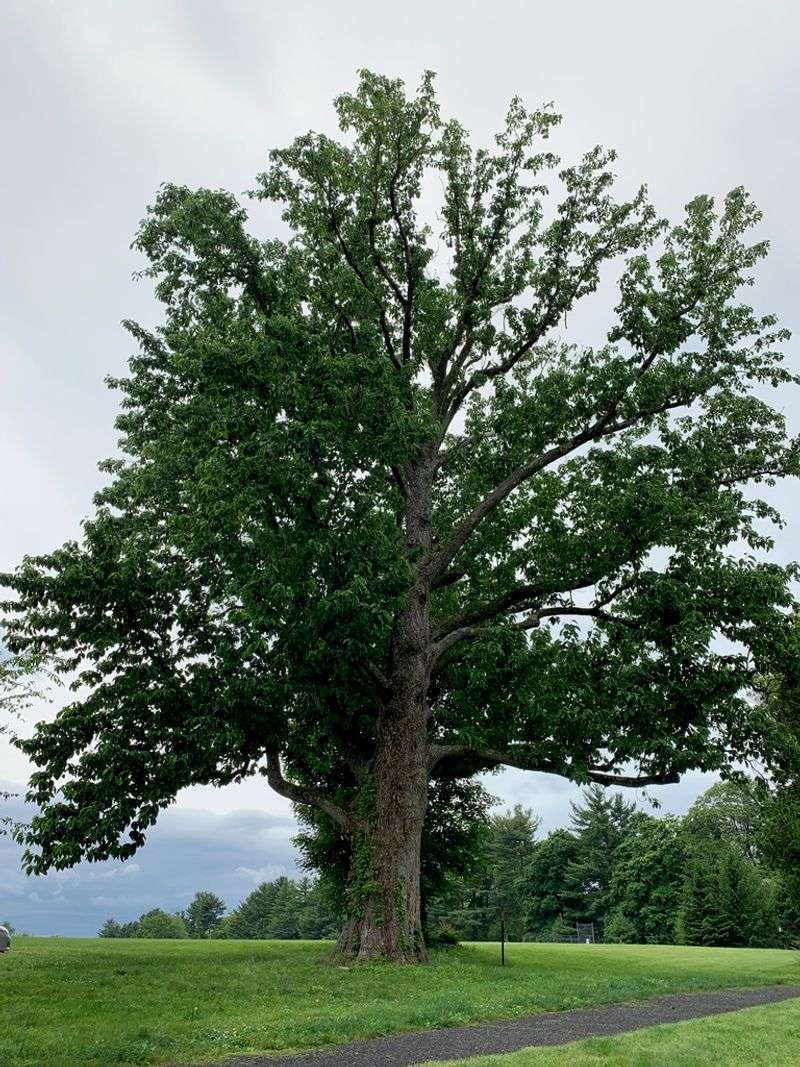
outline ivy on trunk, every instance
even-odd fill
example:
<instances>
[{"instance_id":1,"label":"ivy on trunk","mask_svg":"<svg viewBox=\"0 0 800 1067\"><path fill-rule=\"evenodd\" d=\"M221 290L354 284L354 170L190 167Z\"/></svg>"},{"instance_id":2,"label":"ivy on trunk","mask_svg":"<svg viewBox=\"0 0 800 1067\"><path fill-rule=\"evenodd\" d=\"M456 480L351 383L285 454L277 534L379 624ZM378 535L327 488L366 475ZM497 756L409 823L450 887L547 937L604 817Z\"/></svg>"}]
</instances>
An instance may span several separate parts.
<instances>
[{"instance_id":1,"label":"ivy on trunk","mask_svg":"<svg viewBox=\"0 0 800 1067\"><path fill-rule=\"evenodd\" d=\"M798 449L766 394L797 383L780 355L786 332L741 299L767 246L748 237L761 216L744 190L692 200L677 225L660 219L643 188L627 199L615 194L614 153L596 148L565 166L548 147L559 120L549 107L531 112L515 99L493 146L473 149L462 124L441 119L430 74L411 96L400 82L362 71L356 90L335 101L343 139L308 133L272 155L251 196L282 207L287 237L253 237L244 207L228 192L163 185L135 237L165 316L156 330L126 323L137 347L121 390L120 448L81 537L5 576L8 644L78 675L75 700L19 745L36 765L28 795L39 811L18 833L32 873L135 852L161 810L190 783L226 784L254 774L321 821L347 874L348 917L339 950L358 957L425 958L419 891L429 790L504 765L560 775L577 782L635 786L676 781L687 769L726 770L740 760L793 761L790 739L747 695L751 680L795 660L790 583L796 570L767 560L772 508L758 497L758 484L798 473ZM568 314L601 285L618 282L609 328L593 346L567 340Z\"/></svg>"}]
</instances>

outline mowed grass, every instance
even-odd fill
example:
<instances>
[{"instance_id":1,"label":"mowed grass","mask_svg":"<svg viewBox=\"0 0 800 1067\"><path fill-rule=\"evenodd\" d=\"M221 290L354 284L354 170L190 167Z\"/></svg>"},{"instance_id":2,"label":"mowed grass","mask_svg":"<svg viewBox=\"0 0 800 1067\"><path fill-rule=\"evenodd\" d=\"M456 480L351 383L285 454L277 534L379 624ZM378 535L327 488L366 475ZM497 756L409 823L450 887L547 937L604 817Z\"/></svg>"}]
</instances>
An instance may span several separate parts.
<instances>
[{"instance_id":1,"label":"mowed grass","mask_svg":"<svg viewBox=\"0 0 800 1067\"><path fill-rule=\"evenodd\" d=\"M613 1038L595 1038L550 1049L532 1049L508 1055L473 1058L447 1063L446 1067L665 1067L796 1067L800 1062L800 999L785 1003L750 1009L706 1019L654 1027ZM431 1063L426 1067L440 1067Z\"/></svg>"},{"instance_id":2,"label":"mowed grass","mask_svg":"<svg viewBox=\"0 0 800 1067\"><path fill-rule=\"evenodd\" d=\"M342 967L323 962L329 946L316 942L175 941L16 938L12 952L0 957L0 1064L4 1067L111 1067L116 1064L160 1064L213 1061L235 1053L304 1048L410 1029L440 1027L506 1016L648 997L671 992L727 987L800 982L800 953L771 950L678 948L674 947L516 944L509 946L507 968L500 968L498 945L467 945L436 955L430 964L414 968L377 964Z\"/></svg>"}]
</instances>

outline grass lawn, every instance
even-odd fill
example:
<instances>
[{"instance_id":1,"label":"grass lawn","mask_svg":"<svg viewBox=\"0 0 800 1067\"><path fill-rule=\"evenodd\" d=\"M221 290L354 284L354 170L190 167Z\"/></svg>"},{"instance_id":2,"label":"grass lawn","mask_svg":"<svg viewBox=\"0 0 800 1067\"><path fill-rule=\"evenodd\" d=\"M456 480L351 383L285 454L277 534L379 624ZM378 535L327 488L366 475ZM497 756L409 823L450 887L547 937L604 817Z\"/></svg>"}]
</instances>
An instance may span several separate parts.
<instances>
[{"instance_id":1,"label":"grass lawn","mask_svg":"<svg viewBox=\"0 0 800 1067\"><path fill-rule=\"evenodd\" d=\"M432 963L418 968L381 964L340 967L320 962L328 946L315 942L89 940L19 938L10 953L0 957L0 1062L5 1067L109 1067L114 1065L212 1061L234 1053L309 1047L409 1029L454 1025L473 1021L686 991L735 986L800 982L800 953L775 950L678 948L674 947L522 944L508 946L509 967L500 969L498 945L467 945L437 955Z\"/></svg>"},{"instance_id":2,"label":"grass lawn","mask_svg":"<svg viewBox=\"0 0 800 1067\"><path fill-rule=\"evenodd\" d=\"M800 1001L790 1002L755 1008L707 1019L654 1027L614 1038L596 1038L549 1049L533 1049L508 1055L475 1058L449 1063L445 1067L665 1067L796 1067L800 1062Z\"/></svg>"}]
</instances>

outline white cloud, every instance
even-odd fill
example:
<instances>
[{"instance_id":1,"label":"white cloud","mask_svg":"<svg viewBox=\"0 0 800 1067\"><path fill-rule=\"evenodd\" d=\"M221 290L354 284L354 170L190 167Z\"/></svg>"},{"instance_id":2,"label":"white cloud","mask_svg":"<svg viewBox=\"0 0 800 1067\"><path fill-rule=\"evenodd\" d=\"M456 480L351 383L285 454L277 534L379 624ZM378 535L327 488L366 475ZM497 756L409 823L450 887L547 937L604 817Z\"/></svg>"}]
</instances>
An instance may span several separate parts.
<instances>
[{"instance_id":1,"label":"white cloud","mask_svg":"<svg viewBox=\"0 0 800 1067\"><path fill-rule=\"evenodd\" d=\"M255 886L265 881L272 881L281 876L289 874L289 872L285 866L273 865L268 865L260 868L237 867L232 873L232 875L243 879Z\"/></svg>"},{"instance_id":2,"label":"white cloud","mask_svg":"<svg viewBox=\"0 0 800 1067\"><path fill-rule=\"evenodd\" d=\"M109 867L92 873L89 880L109 881L110 880L126 880L136 876L141 870L138 863L132 861L122 865Z\"/></svg>"}]
</instances>

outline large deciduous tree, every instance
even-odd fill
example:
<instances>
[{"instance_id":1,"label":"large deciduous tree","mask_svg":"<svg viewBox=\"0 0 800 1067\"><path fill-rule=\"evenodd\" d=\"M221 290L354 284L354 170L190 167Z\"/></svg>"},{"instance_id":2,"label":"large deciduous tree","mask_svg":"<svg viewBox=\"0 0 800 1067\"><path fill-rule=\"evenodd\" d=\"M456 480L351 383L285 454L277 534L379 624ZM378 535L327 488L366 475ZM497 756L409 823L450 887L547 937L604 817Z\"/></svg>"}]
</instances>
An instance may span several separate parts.
<instances>
[{"instance_id":1,"label":"large deciduous tree","mask_svg":"<svg viewBox=\"0 0 800 1067\"><path fill-rule=\"evenodd\" d=\"M682 889L687 861L685 841L680 820L670 816L658 819L638 812L628 821L626 832L618 846L608 892L609 912L603 916L603 940L608 941L665 944L674 943L676 919L682 903Z\"/></svg>"},{"instance_id":2,"label":"large deciduous tree","mask_svg":"<svg viewBox=\"0 0 800 1067\"><path fill-rule=\"evenodd\" d=\"M612 153L596 148L564 167L546 146L558 117L513 101L494 147L474 150L461 124L440 119L430 75L410 97L399 82L363 72L356 90L335 102L343 139L310 133L272 154L253 196L282 205L288 236L264 241L249 234L244 207L229 193L165 185L135 238L163 306L164 322L154 330L127 323L138 347L122 390L121 456L103 465L109 477L79 542L24 562L9 582L12 647L49 656L78 675L76 700L21 745L37 766L28 794L40 809L23 836L30 871L133 853L162 809L189 783L223 784L260 772L278 793L319 814L350 866L342 953L405 960L424 957L420 917L420 847L431 781L457 780L504 765L561 775L580 783L671 783L689 768L726 769L736 760L785 758L766 714L746 696L753 671L773 671L792 652L790 570L763 560L772 512L751 485L798 472L798 453L766 392L795 380L782 364L783 329L740 298L767 246L748 235L760 216L744 190L693 199L676 226L660 220L643 189L626 199L615 194ZM568 341L568 315L602 280L617 287L612 313L595 346Z\"/></svg>"}]
</instances>

